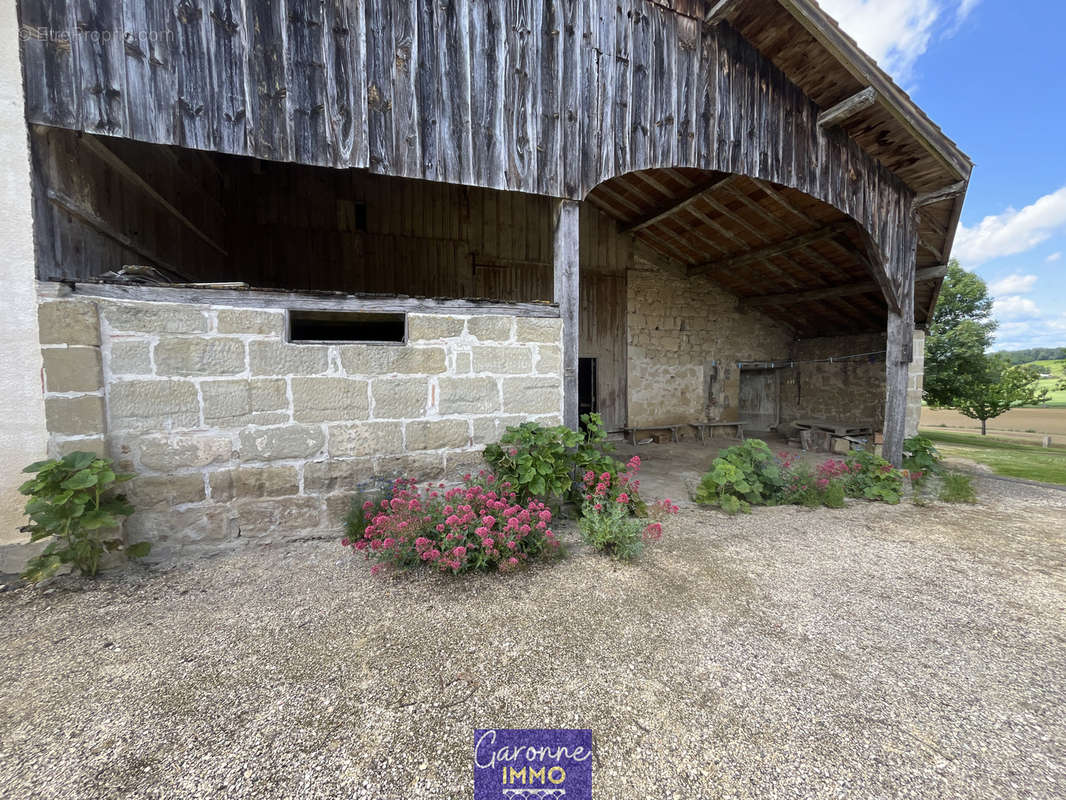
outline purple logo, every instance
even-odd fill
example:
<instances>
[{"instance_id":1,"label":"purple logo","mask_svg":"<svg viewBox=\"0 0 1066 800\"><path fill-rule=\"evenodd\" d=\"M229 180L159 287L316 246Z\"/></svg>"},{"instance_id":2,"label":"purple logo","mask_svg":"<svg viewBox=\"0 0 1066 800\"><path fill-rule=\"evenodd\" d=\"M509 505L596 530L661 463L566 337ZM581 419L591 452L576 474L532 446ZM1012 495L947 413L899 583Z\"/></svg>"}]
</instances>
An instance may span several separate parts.
<instances>
[{"instance_id":1,"label":"purple logo","mask_svg":"<svg viewBox=\"0 0 1066 800\"><path fill-rule=\"evenodd\" d=\"M477 729L474 738L474 800L591 800L592 746L592 730L570 729Z\"/></svg>"}]
</instances>

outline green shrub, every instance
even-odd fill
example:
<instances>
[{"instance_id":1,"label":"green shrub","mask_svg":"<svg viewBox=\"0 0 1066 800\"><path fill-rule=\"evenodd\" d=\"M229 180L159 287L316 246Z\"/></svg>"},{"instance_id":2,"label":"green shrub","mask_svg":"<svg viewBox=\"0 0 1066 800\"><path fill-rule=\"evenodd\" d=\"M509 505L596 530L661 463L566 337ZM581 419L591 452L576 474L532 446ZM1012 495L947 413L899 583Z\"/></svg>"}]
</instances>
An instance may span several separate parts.
<instances>
[{"instance_id":1,"label":"green shrub","mask_svg":"<svg viewBox=\"0 0 1066 800\"><path fill-rule=\"evenodd\" d=\"M921 436L917 436L906 440L903 446L904 459L903 466L907 471L920 473L924 475L941 473L941 457L932 440Z\"/></svg>"},{"instance_id":2,"label":"green shrub","mask_svg":"<svg viewBox=\"0 0 1066 800\"><path fill-rule=\"evenodd\" d=\"M562 426L547 428L531 421L508 429L498 443L487 446L484 455L500 482L509 482L522 502L536 498L557 506L565 500L579 500L581 495L579 475L592 471L598 475L607 472L616 477L624 466L612 457L613 447L608 443L601 417L597 414L582 415L583 431L577 432Z\"/></svg>"},{"instance_id":3,"label":"green shrub","mask_svg":"<svg viewBox=\"0 0 1066 800\"><path fill-rule=\"evenodd\" d=\"M370 525L380 503L385 499L391 499L391 492L379 490L359 492L353 497L349 510L344 519L344 526L347 539L354 541L362 539L368 526Z\"/></svg>"},{"instance_id":4,"label":"green shrub","mask_svg":"<svg viewBox=\"0 0 1066 800\"><path fill-rule=\"evenodd\" d=\"M838 479L831 480L824 493L824 505L829 508L834 509L839 509L845 507L845 486L843 480Z\"/></svg>"},{"instance_id":5,"label":"green shrub","mask_svg":"<svg viewBox=\"0 0 1066 800\"><path fill-rule=\"evenodd\" d=\"M816 508L823 505L823 492L819 485L820 480L808 464L800 462L795 464L790 464L785 471L785 482L780 494L780 503L784 505L796 505L808 508Z\"/></svg>"},{"instance_id":6,"label":"green shrub","mask_svg":"<svg viewBox=\"0 0 1066 800\"><path fill-rule=\"evenodd\" d=\"M847 459L848 473L845 479L845 489L847 496L885 502L889 504L897 504L901 501L903 493L903 474L882 458L870 452L861 450L849 452Z\"/></svg>"},{"instance_id":7,"label":"green shrub","mask_svg":"<svg viewBox=\"0 0 1066 800\"><path fill-rule=\"evenodd\" d=\"M765 442L752 438L743 444L724 450L713 463L710 471L704 475L693 499L700 504L717 506L729 514L749 513L752 505L764 505L776 501L784 487L784 479L780 464Z\"/></svg>"},{"instance_id":8,"label":"green shrub","mask_svg":"<svg viewBox=\"0 0 1066 800\"><path fill-rule=\"evenodd\" d=\"M117 528L121 517L131 515L134 510L123 495L112 494L110 490L115 484L129 480L135 476L115 473L111 460L98 457L89 452L74 452L58 460L41 461L30 465L23 470L36 476L20 486L19 492L30 497L24 511L33 523L27 527L32 542L51 539L41 554L29 561L23 577L31 581L39 581L52 575L64 564L72 564L82 575L91 576L97 574L102 553L124 550L128 557L137 558L148 555L150 543L142 542L126 547L120 538L102 538L102 532Z\"/></svg>"},{"instance_id":9,"label":"green shrub","mask_svg":"<svg viewBox=\"0 0 1066 800\"><path fill-rule=\"evenodd\" d=\"M942 501L950 503L958 503L973 504L977 502L976 492L973 486L971 477L960 473L945 473L939 496Z\"/></svg>"}]
</instances>

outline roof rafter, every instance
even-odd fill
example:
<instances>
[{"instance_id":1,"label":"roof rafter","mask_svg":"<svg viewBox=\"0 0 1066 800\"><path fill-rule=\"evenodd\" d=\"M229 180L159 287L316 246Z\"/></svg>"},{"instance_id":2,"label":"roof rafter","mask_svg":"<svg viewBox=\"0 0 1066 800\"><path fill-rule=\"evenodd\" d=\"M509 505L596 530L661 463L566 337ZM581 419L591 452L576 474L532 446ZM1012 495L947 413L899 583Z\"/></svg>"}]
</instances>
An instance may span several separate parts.
<instances>
[{"instance_id":1,"label":"roof rafter","mask_svg":"<svg viewBox=\"0 0 1066 800\"><path fill-rule=\"evenodd\" d=\"M741 307L786 306L833 298L839 298L861 294L880 293L880 286L872 280L793 293L785 293L742 298L740 302ZM947 265L941 265L917 270L915 280L920 283L941 279L947 274Z\"/></svg>"},{"instance_id":2,"label":"roof rafter","mask_svg":"<svg viewBox=\"0 0 1066 800\"><path fill-rule=\"evenodd\" d=\"M853 223L846 221L839 221L819 229L742 253L730 258L706 262L690 267L689 275L736 269L758 261L795 250L817 241L846 233L855 228Z\"/></svg>"}]
</instances>

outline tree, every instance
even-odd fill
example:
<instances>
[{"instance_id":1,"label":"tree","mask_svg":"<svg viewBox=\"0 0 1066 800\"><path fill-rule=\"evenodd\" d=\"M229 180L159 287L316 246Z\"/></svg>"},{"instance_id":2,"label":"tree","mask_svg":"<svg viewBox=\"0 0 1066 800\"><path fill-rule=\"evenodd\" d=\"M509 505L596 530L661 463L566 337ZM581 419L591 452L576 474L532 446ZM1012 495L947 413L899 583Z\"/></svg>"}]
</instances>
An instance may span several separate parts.
<instances>
[{"instance_id":1,"label":"tree","mask_svg":"<svg viewBox=\"0 0 1066 800\"><path fill-rule=\"evenodd\" d=\"M987 434L987 420L992 419L1013 408L1039 404L1049 400L1047 392L1039 387L1039 373L1035 368L1024 366L1012 366L1007 358L1000 356L987 356L986 361L987 366L983 376L967 376L960 385L959 393L952 405L967 417L980 421L982 436Z\"/></svg>"},{"instance_id":2,"label":"tree","mask_svg":"<svg viewBox=\"0 0 1066 800\"><path fill-rule=\"evenodd\" d=\"M926 344L924 391L925 399L930 405L953 407L967 385L979 385L987 378L988 362L985 353L989 349L997 324L992 318L992 302L985 282L975 275L963 269L957 260L953 259L950 264L929 329Z\"/></svg>"}]
</instances>

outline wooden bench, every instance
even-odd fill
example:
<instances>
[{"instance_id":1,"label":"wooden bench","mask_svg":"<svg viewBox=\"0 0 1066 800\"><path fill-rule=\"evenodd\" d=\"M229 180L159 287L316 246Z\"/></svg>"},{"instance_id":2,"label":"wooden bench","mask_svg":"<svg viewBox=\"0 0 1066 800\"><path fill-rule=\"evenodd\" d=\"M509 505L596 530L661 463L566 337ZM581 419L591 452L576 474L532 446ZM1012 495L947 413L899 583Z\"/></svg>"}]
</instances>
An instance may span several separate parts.
<instances>
[{"instance_id":1,"label":"wooden bench","mask_svg":"<svg viewBox=\"0 0 1066 800\"><path fill-rule=\"evenodd\" d=\"M682 423L651 425L625 428L623 432L629 436L631 444L636 445L637 433L643 431L660 431L667 430L671 432L671 442L678 442L678 429L685 427L696 428L699 441L706 442L706 430L727 427L736 428L738 441L744 441L744 422L693 422L691 423Z\"/></svg>"}]
</instances>

